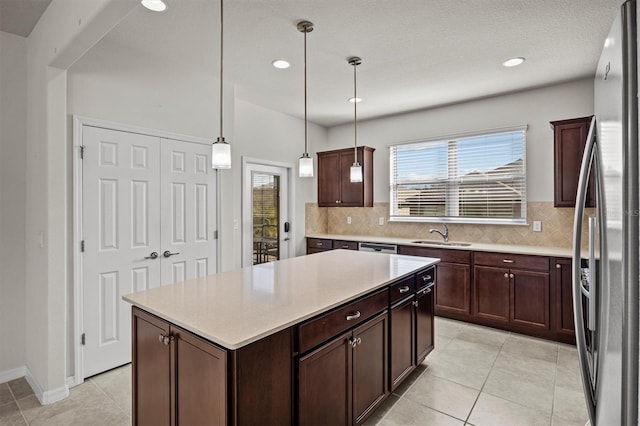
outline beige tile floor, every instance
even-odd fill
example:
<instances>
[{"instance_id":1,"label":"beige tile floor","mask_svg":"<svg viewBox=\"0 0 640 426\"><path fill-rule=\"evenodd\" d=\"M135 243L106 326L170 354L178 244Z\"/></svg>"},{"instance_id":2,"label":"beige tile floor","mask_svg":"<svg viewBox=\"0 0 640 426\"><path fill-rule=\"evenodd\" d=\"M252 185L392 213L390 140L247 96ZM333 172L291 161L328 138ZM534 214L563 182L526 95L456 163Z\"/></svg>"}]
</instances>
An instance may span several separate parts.
<instances>
[{"instance_id":1,"label":"beige tile floor","mask_svg":"<svg viewBox=\"0 0 640 426\"><path fill-rule=\"evenodd\" d=\"M366 425L491 425L585 425L587 417L580 381L576 351L574 347L436 317L436 349L367 421ZM0 385L0 425L131 425L131 407L130 366L127 365L88 379L82 384L71 389L68 399L42 407L23 378Z\"/></svg>"}]
</instances>

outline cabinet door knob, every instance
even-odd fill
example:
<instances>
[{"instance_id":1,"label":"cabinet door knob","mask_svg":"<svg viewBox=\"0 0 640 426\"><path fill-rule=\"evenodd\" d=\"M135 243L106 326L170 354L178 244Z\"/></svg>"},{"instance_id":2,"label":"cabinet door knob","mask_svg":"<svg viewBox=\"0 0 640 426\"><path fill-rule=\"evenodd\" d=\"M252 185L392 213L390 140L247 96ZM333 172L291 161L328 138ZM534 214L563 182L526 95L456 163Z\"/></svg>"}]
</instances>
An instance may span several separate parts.
<instances>
[{"instance_id":1,"label":"cabinet door knob","mask_svg":"<svg viewBox=\"0 0 640 426\"><path fill-rule=\"evenodd\" d=\"M402 286L404 287L400 287L399 290L400 293L405 293L409 291L410 289L410 287L408 286Z\"/></svg>"},{"instance_id":2,"label":"cabinet door knob","mask_svg":"<svg viewBox=\"0 0 640 426\"><path fill-rule=\"evenodd\" d=\"M504 277L508 278L509 276L509 274L508 273L504 273Z\"/></svg>"},{"instance_id":3,"label":"cabinet door knob","mask_svg":"<svg viewBox=\"0 0 640 426\"><path fill-rule=\"evenodd\" d=\"M359 345L362 343L362 340L359 336L356 340L356 344Z\"/></svg>"},{"instance_id":4,"label":"cabinet door knob","mask_svg":"<svg viewBox=\"0 0 640 426\"><path fill-rule=\"evenodd\" d=\"M160 342L166 345L168 345L174 340L174 336L169 334L165 335L164 334L160 334L159 337L158 336Z\"/></svg>"},{"instance_id":5,"label":"cabinet door knob","mask_svg":"<svg viewBox=\"0 0 640 426\"><path fill-rule=\"evenodd\" d=\"M512 273L510 273L509 276L510 278L514 278L514 274Z\"/></svg>"},{"instance_id":6,"label":"cabinet door knob","mask_svg":"<svg viewBox=\"0 0 640 426\"><path fill-rule=\"evenodd\" d=\"M419 306L419 301L414 301L413 304L416 308L417 307Z\"/></svg>"},{"instance_id":7,"label":"cabinet door knob","mask_svg":"<svg viewBox=\"0 0 640 426\"><path fill-rule=\"evenodd\" d=\"M562 264L556 263L555 267L558 269L561 269L562 266L560 265Z\"/></svg>"},{"instance_id":8,"label":"cabinet door knob","mask_svg":"<svg viewBox=\"0 0 640 426\"><path fill-rule=\"evenodd\" d=\"M349 321L360 318L361 314L361 312L359 311L357 311L354 313L346 316L346 320Z\"/></svg>"},{"instance_id":9,"label":"cabinet door knob","mask_svg":"<svg viewBox=\"0 0 640 426\"><path fill-rule=\"evenodd\" d=\"M357 344L356 339L355 339L351 337L350 339L349 337L348 344L350 345L354 348L355 348Z\"/></svg>"}]
</instances>

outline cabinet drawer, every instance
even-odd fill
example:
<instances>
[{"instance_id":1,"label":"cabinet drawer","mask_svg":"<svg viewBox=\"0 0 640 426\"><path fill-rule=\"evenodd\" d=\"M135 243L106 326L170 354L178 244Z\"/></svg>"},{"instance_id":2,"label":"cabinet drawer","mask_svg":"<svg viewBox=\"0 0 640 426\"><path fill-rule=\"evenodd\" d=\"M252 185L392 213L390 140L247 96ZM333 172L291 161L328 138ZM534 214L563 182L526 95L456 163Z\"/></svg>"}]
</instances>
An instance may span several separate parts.
<instances>
[{"instance_id":1,"label":"cabinet drawer","mask_svg":"<svg viewBox=\"0 0 640 426\"><path fill-rule=\"evenodd\" d=\"M436 269L432 267L422 271L418 272L416 275L416 290L422 289L424 287L430 285L434 283L436 278Z\"/></svg>"},{"instance_id":2,"label":"cabinet drawer","mask_svg":"<svg viewBox=\"0 0 640 426\"><path fill-rule=\"evenodd\" d=\"M358 250L358 243L354 241L334 240L333 243L333 249L343 249L354 250Z\"/></svg>"},{"instance_id":3,"label":"cabinet drawer","mask_svg":"<svg viewBox=\"0 0 640 426\"><path fill-rule=\"evenodd\" d=\"M399 246L399 254L418 256L440 258L442 262L469 264L471 259L471 252L466 250L446 249L438 249L422 247L406 246Z\"/></svg>"},{"instance_id":4,"label":"cabinet drawer","mask_svg":"<svg viewBox=\"0 0 640 426\"><path fill-rule=\"evenodd\" d=\"M373 294L349 303L330 312L310 320L304 323L299 326L299 352L302 353L314 347L363 322L377 313L388 307L389 301L387 287Z\"/></svg>"},{"instance_id":5,"label":"cabinet drawer","mask_svg":"<svg viewBox=\"0 0 640 426\"><path fill-rule=\"evenodd\" d=\"M408 296L413 294L415 291L415 279L413 275L412 276L404 279L390 286L389 295L390 293L390 303L393 304L398 301Z\"/></svg>"},{"instance_id":6,"label":"cabinet drawer","mask_svg":"<svg viewBox=\"0 0 640 426\"><path fill-rule=\"evenodd\" d=\"M315 249L328 250L333 248L332 244L332 240L328 239L311 238L307 238L307 248L310 249Z\"/></svg>"},{"instance_id":7,"label":"cabinet drawer","mask_svg":"<svg viewBox=\"0 0 640 426\"><path fill-rule=\"evenodd\" d=\"M542 256L536 256L501 253L493 253L475 252L475 265L482 265L509 268L526 269L544 271L549 272L549 258Z\"/></svg>"}]
</instances>

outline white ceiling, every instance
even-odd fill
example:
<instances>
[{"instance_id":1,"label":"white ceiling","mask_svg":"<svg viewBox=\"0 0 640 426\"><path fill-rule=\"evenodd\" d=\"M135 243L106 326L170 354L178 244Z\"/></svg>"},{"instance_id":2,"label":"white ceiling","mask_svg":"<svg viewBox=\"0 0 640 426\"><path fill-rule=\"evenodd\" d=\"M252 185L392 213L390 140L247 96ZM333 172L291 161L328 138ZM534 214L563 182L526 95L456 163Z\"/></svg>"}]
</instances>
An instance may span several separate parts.
<instances>
[{"instance_id":1,"label":"white ceiling","mask_svg":"<svg viewBox=\"0 0 640 426\"><path fill-rule=\"evenodd\" d=\"M0 31L2 31L25 37L29 35L40 17L52 0L0 0Z\"/></svg>"},{"instance_id":2,"label":"white ceiling","mask_svg":"<svg viewBox=\"0 0 640 426\"><path fill-rule=\"evenodd\" d=\"M353 55L361 56L363 63L358 68L358 93L365 100L358 105L358 117L364 119L395 114L592 76L604 41L622 0L225 0L225 81L235 84L236 95L246 101L298 117L303 117L303 34L297 31L296 23L303 19L313 21L315 29L308 36L308 119L326 127L353 120L353 105L347 102L353 91L353 71L346 58ZM165 0L168 4L167 12L155 13L139 6L107 36L107 41L184 66L185 76L192 72L212 74L212 85L218 85L219 4L218 0ZM501 66L501 61L514 56L527 57L523 66L509 69ZM271 67L271 60L284 57L293 64L287 71ZM93 48L92 55L100 53L101 43ZM3 4L27 0L0 0Z\"/></svg>"}]
</instances>

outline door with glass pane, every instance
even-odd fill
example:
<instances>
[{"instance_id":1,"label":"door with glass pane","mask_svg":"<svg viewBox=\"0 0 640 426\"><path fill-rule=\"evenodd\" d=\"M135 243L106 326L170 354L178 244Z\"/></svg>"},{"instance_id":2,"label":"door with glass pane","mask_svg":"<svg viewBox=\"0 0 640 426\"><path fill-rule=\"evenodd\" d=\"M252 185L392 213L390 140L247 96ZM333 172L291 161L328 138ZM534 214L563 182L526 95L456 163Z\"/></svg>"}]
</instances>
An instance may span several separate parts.
<instances>
[{"instance_id":1,"label":"door with glass pane","mask_svg":"<svg viewBox=\"0 0 640 426\"><path fill-rule=\"evenodd\" d=\"M289 257L289 232L290 234L288 195L288 168L254 163L246 163L244 167L243 200L243 266L255 265L282 259Z\"/></svg>"}]
</instances>

